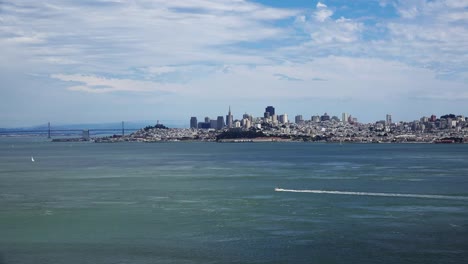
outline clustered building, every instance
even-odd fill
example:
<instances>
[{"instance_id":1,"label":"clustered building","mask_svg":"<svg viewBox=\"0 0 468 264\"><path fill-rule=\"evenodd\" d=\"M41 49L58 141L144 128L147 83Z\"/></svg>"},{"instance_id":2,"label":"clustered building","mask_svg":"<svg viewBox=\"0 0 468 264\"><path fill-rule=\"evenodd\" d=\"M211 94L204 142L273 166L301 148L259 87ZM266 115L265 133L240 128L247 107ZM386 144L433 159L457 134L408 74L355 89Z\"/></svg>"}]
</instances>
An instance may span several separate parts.
<instances>
[{"instance_id":1,"label":"clustered building","mask_svg":"<svg viewBox=\"0 0 468 264\"><path fill-rule=\"evenodd\" d=\"M329 141L352 142L408 142L413 141L428 142L443 138L448 138L461 135L463 137L468 134L468 119L461 115L445 115L438 118L434 115L410 122L403 122L395 123L392 119L392 114L387 114L384 120L373 123L365 124L359 123L357 118L348 113L342 113L341 118L324 113L323 115L314 115L308 120L304 119L302 115L299 114L294 117L294 123L290 122L286 113L277 115L273 106L267 106L262 117L252 117L252 115L244 114L241 119L234 119L230 107L225 124L222 116L218 117L216 122L208 122L209 118L205 118L205 122L196 123L196 117L191 117L191 129L205 129L220 130L233 128L248 129L254 128L263 131L266 135L273 136L295 135L298 136L321 136Z\"/></svg>"},{"instance_id":2,"label":"clustered building","mask_svg":"<svg viewBox=\"0 0 468 264\"><path fill-rule=\"evenodd\" d=\"M157 141L173 141L184 140L215 141L222 132L242 131L259 132L270 141L283 140L314 141L341 142L377 143L394 142L418 142L437 143L468 142L468 119L462 115L449 114L438 117L434 115L422 117L411 122L394 122L391 114L387 114L384 120L365 124L361 123L349 113L342 113L341 119L336 116L331 116L327 113L320 115L312 115L308 120L299 114L294 117L294 122L290 121L286 113L277 115L274 106L267 106L262 117L255 117L246 113L239 119L234 118L230 107L226 116L221 115L216 118L205 117L202 122L198 122L197 117L190 117L190 129L163 129L158 127L143 129L124 137L116 138L100 139L99 142L138 141L152 142Z\"/></svg>"}]
</instances>

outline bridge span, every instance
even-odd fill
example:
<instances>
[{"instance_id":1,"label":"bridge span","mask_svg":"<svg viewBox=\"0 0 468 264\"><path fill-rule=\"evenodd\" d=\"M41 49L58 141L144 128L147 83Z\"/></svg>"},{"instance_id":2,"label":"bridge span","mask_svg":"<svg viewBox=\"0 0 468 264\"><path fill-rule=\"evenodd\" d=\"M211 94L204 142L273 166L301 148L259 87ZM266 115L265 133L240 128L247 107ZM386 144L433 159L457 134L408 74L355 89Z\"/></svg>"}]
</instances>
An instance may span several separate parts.
<instances>
[{"instance_id":1,"label":"bridge span","mask_svg":"<svg viewBox=\"0 0 468 264\"><path fill-rule=\"evenodd\" d=\"M103 135L116 134L124 136L126 132L133 132L139 130L140 128L124 128L124 122L122 122L122 128L98 128L92 129L84 128L62 129L55 129L51 127L50 123L48 123L48 127L44 129L8 129L0 130L0 136L3 135L42 135L46 136L50 138L54 136L79 136L88 137L92 136Z\"/></svg>"}]
</instances>

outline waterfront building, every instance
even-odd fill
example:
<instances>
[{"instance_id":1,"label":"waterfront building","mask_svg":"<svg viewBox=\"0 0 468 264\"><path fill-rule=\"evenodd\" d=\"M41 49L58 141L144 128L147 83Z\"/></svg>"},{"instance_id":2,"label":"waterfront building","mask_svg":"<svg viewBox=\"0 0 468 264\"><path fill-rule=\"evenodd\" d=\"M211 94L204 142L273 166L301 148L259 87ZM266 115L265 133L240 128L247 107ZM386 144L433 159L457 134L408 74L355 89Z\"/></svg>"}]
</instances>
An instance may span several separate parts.
<instances>
[{"instance_id":1,"label":"waterfront building","mask_svg":"<svg viewBox=\"0 0 468 264\"><path fill-rule=\"evenodd\" d=\"M226 117L226 124L228 128L232 128L233 126L233 115L231 113L231 109L229 105L229 111L227 116Z\"/></svg>"},{"instance_id":2,"label":"waterfront building","mask_svg":"<svg viewBox=\"0 0 468 264\"><path fill-rule=\"evenodd\" d=\"M197 117L191 117L190 122L190 128L196 128L199 126L197 126L198 124Z\"/></svg>"},{"instance_id":3,"label":"waterfront building","mask_svg":"<svg viewBox=\"0 0 468 264\"><path fill-rule=\"evenodd\" d=\"M222 116L218 116L217 118L217 122L216 129L219 130L220 130L225 126L224 121L224 117Z\"/></svg>"}]
</instances>

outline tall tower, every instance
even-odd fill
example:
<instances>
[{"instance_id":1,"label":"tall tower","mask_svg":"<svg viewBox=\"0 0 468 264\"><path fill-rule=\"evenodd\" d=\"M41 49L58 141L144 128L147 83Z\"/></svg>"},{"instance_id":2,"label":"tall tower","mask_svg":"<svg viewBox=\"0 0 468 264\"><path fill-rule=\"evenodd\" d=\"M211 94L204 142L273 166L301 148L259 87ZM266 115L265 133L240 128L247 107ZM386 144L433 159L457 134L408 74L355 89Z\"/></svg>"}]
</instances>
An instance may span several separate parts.
<instances>
[{"instance_id":1,"label":"tall tower","mask_svg":"<svg viewBox=\"0 0 468 264\"><path fill-rule=\"evenodd\" d=\"M216 129L219 130L220 130L225 126L224 121L224 117L222 116L218 116L217 119L217 125Z\"/></svg>"},{"instance_id":2,"label":"tall tower","mask_svg":"<svg viewBox=\"0 0 468 264\"><path fill-rule=\"evenodd\" d=\"M300 124L304 122L303 117L302 115L296 115L295 118L295 122L296 124Z\"/></svg>"},{"instance_id":3,"label":"tall tower","mask_svg":"<svg viewBox=\"0 0 468 264\"><path fill-rule=\"evenodd\" d=\"M198 125L197 117L191 117L190 122L190 128L194 128L196 129Z\"/></svg>"},{"instance_id":4,"label":"tall tower","mask_svg":"<svg viewBox=\"0 0 468 264\"><path fill-rule=\"evenodd\" d=\"M342 123L348 123L349 114L344 112L342 114L342 121L341 119Z\"/></svg>"},{"instance_id":5,"label":"tall tower","mask_svg":"<svg viewBox=\"0 0 468 264\"><path fill-rule=\"evenodd\" d=\"M265 109L265 113L269 113L269 115L270 117L274 115L275 113L275 108L272 106L267 106Z\"/></svg>"},{"instance_id":6,"label":"tall tower","mask_svg":"<svg viewBox=\"0 0 468 264\"><path fill-rule=\"evenodd\" d=\"M386 117L386 125L391 125L392 123L392 115L391 114L387 114Z\"/></svg>"},{"instance_id":7,"label":"tall tower","mask_svg":"<svg viewBox=\"0 0 468 264\"><path fill-rule=\"evenodd\" d=\"M233 115L231 113L231 109L229 105L229 111L227 116L226 117L226 124L228 128L234 127L233 126Z\"/></svg>"}]
</instances>

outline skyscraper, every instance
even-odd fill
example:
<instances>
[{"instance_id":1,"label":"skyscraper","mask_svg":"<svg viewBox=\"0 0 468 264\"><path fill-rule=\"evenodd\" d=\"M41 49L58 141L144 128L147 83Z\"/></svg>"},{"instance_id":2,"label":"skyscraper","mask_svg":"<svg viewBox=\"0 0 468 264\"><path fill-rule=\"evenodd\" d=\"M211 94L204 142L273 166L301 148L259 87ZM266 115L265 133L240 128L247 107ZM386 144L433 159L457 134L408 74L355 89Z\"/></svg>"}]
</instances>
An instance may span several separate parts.
<instances>
[{"instance_id":1,"label":"skyscraper","mask_svg":"<svg viewBox=\"0 0 468 264\"><path fill-rule=\"evenodd\" d=\"M197 117L191 117L190 122L190 128L197 128L198 124L197 119Z\"/></svg>"},{"instance_id":2,"label":"skyscraper","mask_svg":"<svg viewBox=\"0 0 468 264\"><path fill-rule=\"evenodd\" d=\"M267 106L265 110L265 116L267 112L268 114L269 112L269 117L273 116L275 113L275 108L272 106Z\"/></svg>"},{"instance_id":3,"label":"skyscraper","mask_svg":"<svg viewBox=\"0 0 468 264\"><path fill-rule=\"evenodd\" d=\"M285 114L281 115L278 116L278 119L279 123L285 124L288 123L288 116L285 112Z\"/></svg>"},{"instance_id":4,"label":"skyscraper","mask_svg":"<svg viewBox=\"0 0 468 264\"><path fill-rule=\"evenodd\" d=\"M229 111L227 116L226 117L226 124L228 128L232 128L233 126L233 115L231 113L231 109L229 105Z\"/></svg>"},{"instance_id":5,"label":"skyscraper","mask_svg":"<svg viewBox=\"0 0 468 264\"><path fill-rule=\"evenodd\" d=\"M295 123L298 124L303 123L304 122L303 117L302 115L296 115L295 118Z\"/></svg>"},{"instance_id":6,"label":"skyscraper","mask_svg":"<svg viewBox=\"0 0 468 264\"><path fill-rule=\"evenodd\" d=\"M391 125L392 123L392 115L391 114L387 114L386 117L386 125Z\"/></svg>"},{"instance_id":7,"label":"skyscraper","mask_svg":"<svg viewBox=\"0 0 468 264\"><path fill-rule=\"evenodd\" d=\"M327 113L323 113L325 114L321 116L320 119L322 122L327 121L331 120L330 119L330 117Z\"/></svg>"},{"instance_id":8,"label":"skyscraper","mask_svg":"<svg viewBox=\"0 0 468 264\"><path fill-rule=\"evenodd\" d=\"M342 123L348 123L348 119L349 115L348 113L342 113L342 121L341 119Z\"/></svg>"},{"instance_id":9,"label":"skyscraper","mask_svg":"<svg viewBox=\"0 0 468 264\"><path fill-rule=\"evenodd\" d=\"M222 116L218 116L217 119L217 125L216 129L219 130L220 130L225 126L224 121L224 117Z\"/></svg>"}]
</instances>

